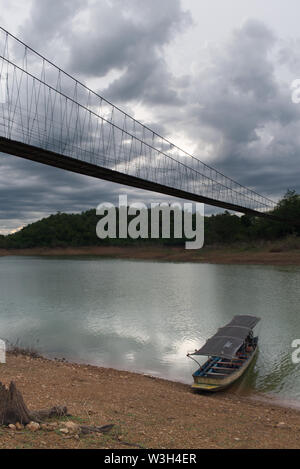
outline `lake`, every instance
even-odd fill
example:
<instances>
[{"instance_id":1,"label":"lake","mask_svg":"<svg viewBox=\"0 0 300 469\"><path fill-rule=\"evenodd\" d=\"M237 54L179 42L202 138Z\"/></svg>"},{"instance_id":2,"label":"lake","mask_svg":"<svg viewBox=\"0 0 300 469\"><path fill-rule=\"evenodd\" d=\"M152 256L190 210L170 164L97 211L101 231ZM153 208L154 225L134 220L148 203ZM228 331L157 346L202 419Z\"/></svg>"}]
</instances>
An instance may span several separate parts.
<instances>
[{"instance_id":1,"label":"lake","mask_svg":"<svg viewBox=\"0 0 300 469\"><path fill-rule=\"evenodd\" d=\"M33 347L47 356L144 373L186 383L192 383L192 373L196 367L195 363L186 357L186 353L200 347L208 337L237 314L259 315L261 319L259 353L255 364L239 384L234 387L233 393L260 393L283 399L300 400L300 365L292 364L291 355L294 350L291 346L292 340L300 338L300 267L224 265L134 261L85 257L1 257L0 265L0 337L14 343Z\"/></svg>"}]
</instances>

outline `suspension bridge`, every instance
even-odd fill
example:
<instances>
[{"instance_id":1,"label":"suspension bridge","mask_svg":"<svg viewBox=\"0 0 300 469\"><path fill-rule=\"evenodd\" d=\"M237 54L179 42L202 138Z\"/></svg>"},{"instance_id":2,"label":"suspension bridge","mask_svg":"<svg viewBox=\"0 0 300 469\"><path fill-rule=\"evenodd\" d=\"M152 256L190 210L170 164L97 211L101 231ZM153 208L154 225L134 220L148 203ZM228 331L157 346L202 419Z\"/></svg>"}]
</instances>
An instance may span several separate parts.
<instances>
[{"instance_id":1,"label":"suspension bridge","mask_svg":"<svg viewBox=\"0 0 300 469\"><path fill-rule=\"evenodd\" d=\"M269 216L276 203L226 176L175 145L89 88L4 29L0 27L0 152L13 155L66 170L121 184L181 198L256 216Z\"/></svg>"}]
</instances>

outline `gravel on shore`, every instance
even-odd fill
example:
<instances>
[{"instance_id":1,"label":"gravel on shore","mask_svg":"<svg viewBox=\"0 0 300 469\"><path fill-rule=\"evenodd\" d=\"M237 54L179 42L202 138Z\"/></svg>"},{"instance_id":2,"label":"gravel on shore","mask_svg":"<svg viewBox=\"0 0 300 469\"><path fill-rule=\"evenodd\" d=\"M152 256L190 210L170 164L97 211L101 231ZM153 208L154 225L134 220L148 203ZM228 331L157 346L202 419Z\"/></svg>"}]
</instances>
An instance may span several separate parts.
<instances>
[{"instance_id":1,"label":"gravel on shore","mask_svg":"<svg viewBox=\"0 0 300 469\"><path fill-rule=\"evenodd\" d=\"M300 448L300 411L253 400L230 393L230 391L208 395L193 393L188 385L150 377L145 375L82 364L76 364L39 357L9 354L6 363L0 365L1 381L7 386L12 379L22 393L27 406L32 410L51 407L57 405L66 405L71 415L67 420L88 425L114 425L113 430L108 434L93 434L84 436L70 435L60 431L61 425L59 421L54 431L41 430L32 432L26 429L18 431L0 427L0 448L94 448L119 449L138 448L155 449L248 448Z\"/></svg>"}]
</instances>

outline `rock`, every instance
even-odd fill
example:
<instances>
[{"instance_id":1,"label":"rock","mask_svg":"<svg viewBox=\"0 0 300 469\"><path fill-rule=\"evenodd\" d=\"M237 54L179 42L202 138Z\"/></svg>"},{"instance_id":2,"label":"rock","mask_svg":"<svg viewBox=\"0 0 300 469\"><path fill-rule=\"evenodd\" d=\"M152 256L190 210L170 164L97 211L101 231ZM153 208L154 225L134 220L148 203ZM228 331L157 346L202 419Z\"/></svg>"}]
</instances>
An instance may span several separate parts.
<instances>
[{"instance_id":1,"label":"rock","mask_svg":"<svg viewBox=\"0 0 300 469\"><path fill-rule=\"evenodd\" d=\"M60 432L64 434L69 434L69 430L66 428L62 428L58 430L60 431Z\"/></svg>"},{"instance_id":2,"label":"rock","mask_svg":"<svg viewBox=\"0 0 300 469\"><path fill-rule=\"evenodd\" d=\"M45 430L47 431L52 430L51 426L50 428L48 424L41 424L40 426L41 430Z\"/></svg>"},{"instance_id":3,"label":"rock","mask_svg":"<svg viewBox=\"0 0 300 469\"><path fill-rule=\"evenodd\" d=\"M8 428L12 430L16 430L16 426L14 424L10 424L9 423Z\"/></svg>"},{"instance_id":4,"label":"rock","mask_svg":"<svg viewBox=\"0 0 300 469\"><path fill-rule=\"evenodd\" d=\"M34 432L40 429L40 424L36 422L32 422L34 421L30 422L30 423L26 425L26 429L30 431Z\"/></svg>"},{"instance_id":5,"label":"rock","mask_svg":"<svg viewBox=\"0 0 300 469\"><path fill-rule=\"evenodd\" d=\"M74 433L78 432L80 428L79 425L71 421L66 421L68 422L64 422L63 427L64 425L64 428L68 429L70 433Z\"/></svg>"},{"instance_id":6,"label":"rock","mask_svg":"<svg viewBox=\"0 0 300 469\"><path fill-rule=\"evenodd\" d=\"M280 422L275 426L278 428L282 428L286 426L286 423L284 422Z\"/></svg>"},{"instance_id":7,"label":"rock","mask_svg":"<svg viewBox=\"0 0 300 469\"><path fill-rule=\"evenodd\" d=\"M16 430L20 431L24 429L24 425L20 424L22 423L17 422L15 426L16 426Z\"/></svg>"},{"instance_id":8,"label":"rock","mask_svg":"<svg viewBox=\"0 0 300 469\"><path fill-rule=\"evenodd\" d=\"M56 422L50 422L52 423L48 423L47 426L52 429L54 430L55 429L59 426L58 425Z\"/></svg>"}]
</instances>

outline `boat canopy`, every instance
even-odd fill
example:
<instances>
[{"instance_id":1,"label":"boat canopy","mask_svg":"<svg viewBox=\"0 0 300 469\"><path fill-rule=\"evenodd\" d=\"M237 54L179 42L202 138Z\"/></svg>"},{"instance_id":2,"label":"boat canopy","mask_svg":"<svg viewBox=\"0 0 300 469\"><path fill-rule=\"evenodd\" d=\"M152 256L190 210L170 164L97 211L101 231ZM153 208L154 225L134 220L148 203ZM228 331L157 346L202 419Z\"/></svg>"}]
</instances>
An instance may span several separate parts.
<instances>
[{"instance_id":1,"label":"boat canopy","mask_svg":"<svg viewBox=\"0 0 300 469\"><path fill-rule=\"evenodd\" d=\"M247 315L240 315L234 317L230 323L219 329L217 333L207 341L203 347L189 355L202 355L216 357L222 357L230 359L235 357L236 353L243 344L246 338L251 331L260 320L260 318Z\"/></svg>"}]
</instances>

